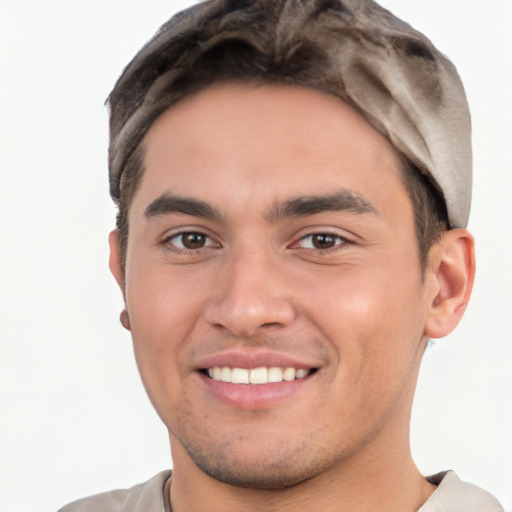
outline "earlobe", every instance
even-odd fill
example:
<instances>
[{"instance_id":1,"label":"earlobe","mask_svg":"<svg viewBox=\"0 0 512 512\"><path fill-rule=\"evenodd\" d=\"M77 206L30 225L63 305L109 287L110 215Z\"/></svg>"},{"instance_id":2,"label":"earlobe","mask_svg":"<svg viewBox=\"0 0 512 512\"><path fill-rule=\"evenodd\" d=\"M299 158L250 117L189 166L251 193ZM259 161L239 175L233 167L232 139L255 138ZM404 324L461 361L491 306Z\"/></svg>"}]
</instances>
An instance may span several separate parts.
<instances>
[{"instance_id":1,"label":"earlobe","mask_svg":"<svg viewBox=\"0 0 512 512\"><path fill-rule=\"evenodd\" d=\"M122 311L120 315L120 322L123 327L127 330L130 331L131 329L131 325L130 320L126 306Z\"/></svg>"},{"instance_id":2,"label":"earlobe","mask_svg":"<svg viewBox=\"0 0 512 512\"><path fill-rule=\"evenodd\" d=\"M457 325L462 317L468 303L473 284L475 271L474 241L472 236L466 229L453 229L445 232L442 237L431 249L429 265L427 269L430 293L428 299L428 308L425 326L425 334L430 338L441 338L450 333Z\"/></svg>"}]
</instances>

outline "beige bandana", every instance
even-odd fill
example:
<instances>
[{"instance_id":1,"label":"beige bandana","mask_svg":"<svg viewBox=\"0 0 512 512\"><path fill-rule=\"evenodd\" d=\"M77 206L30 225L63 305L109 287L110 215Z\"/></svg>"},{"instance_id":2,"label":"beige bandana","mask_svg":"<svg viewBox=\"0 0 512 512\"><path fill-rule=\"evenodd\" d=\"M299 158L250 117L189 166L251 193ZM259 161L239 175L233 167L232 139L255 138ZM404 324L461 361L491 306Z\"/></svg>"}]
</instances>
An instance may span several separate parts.
<instances>
[{"instance_id":1,"label":"beige bandana","mask_svg":"<svg viewBox=\"0 0 512 512\"><path fill-rule=\"evenodd\" d=\"M126 163L156 118L184 95L183 84L197 77L206 54L216 56L229 51L229 47L247 48L248 56L242 68L254 61L263 80L309 86L336 95L354 105L378 131L384 135L398 151L431 178L444 196L451 227L465 227L469 216L471 196L471 126L468 105L462 84L454 66L426 37L371 0L211 0L194 6L170 19L141 50L127 67L110 95L111 122L109 167L111 195L118 200L120 182ZM254 78L255 71L242 69L235 78ZM310 73L305 73L297 63L304 62Z\"/></svg>"}]
</instances>

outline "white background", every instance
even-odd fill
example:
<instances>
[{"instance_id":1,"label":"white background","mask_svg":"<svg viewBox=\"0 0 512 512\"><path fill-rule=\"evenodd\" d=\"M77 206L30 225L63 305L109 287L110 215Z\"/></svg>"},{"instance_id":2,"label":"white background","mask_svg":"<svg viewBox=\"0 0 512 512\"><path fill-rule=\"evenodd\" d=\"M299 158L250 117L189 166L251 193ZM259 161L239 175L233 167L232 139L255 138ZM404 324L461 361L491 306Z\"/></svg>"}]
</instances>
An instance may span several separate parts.
<instances>
[{"instance_id":1,"label":"white background","mask_svg":"<svg viewBox=\"0 0 512 512\"><path fill-rule=\"evenodd\" d=\"M72 499L115 487L132 486L171 465L166 432L145 397L133 360L129 336L117 323L122 301L107 268L107 235L116 214L108 196L106 156L107 138L107 113L103 103L122 68L163 21L190 2L169 0L0 0L0 351L1 456L0 512L53 511ZM383 4L424 32L457 64L467 89L474 122L475 190L470 226L477 239L478 271L473 300L461 325L453 335L436 343L428 352L421 375L413 419L413 451L420 469L427 474L450 468L456 469L461 477L489 489L512 511L512 161L511 154L512 132L512 0L384 0Z\"/></svg>"}]
</instances>

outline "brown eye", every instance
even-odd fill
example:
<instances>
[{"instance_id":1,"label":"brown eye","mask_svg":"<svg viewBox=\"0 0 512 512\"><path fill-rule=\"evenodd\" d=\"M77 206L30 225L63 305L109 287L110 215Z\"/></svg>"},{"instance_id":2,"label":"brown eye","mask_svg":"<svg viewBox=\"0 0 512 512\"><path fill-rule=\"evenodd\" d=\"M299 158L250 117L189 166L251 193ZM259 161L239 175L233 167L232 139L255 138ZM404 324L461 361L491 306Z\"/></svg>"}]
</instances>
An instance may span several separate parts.
<instances>
[{"instance_id":1,"label":"brown eye","mask_svg":"<svg viewBox=\"0 0 512 512\"><path fill-rule=\"evenodd\" d=\"M316 234L311 236L311 241L313 246L318 249L327 249L332 247L336 245L337 239L338 237L328 234Z\"/></svg>"},{"instance_id":2,"label":"brown eye","mask_svg":"<svg viewBox=\"0 0 512 512\"><path fill-rule=\"evenodd\" d=\"M200 233L196 233L190 232L192 233L184 233L179 236L181 239L181 244L184 248L189 249L198 249L204 247L206 243L207 238L204 234Z\"/></svg>"},{"instance_id":3,"label":"brown eye","mask_svg":"<svg viewBox=\"0 0 512 512\"><path fill-rule=\"evenodd\" d=\"M217 243L204 233L198 232L182 232L174 235L165 240L165 244L169 245L173 248L179 250L192 251L207 248L219 247L219 244Z\"/></svg>"},{"instance_id":4,"label":"brown eye","mask_svg":"<svg viewBox=\"0 0 512 512\"><path fill-rule=\"evenodd\" d=\"M324 233L315 233L306 236L301 239L299 245L301 248L315 250L326 250L340 246L341 246L347 241L340 236L334 234Z\"/></svg>"}]
</instances>

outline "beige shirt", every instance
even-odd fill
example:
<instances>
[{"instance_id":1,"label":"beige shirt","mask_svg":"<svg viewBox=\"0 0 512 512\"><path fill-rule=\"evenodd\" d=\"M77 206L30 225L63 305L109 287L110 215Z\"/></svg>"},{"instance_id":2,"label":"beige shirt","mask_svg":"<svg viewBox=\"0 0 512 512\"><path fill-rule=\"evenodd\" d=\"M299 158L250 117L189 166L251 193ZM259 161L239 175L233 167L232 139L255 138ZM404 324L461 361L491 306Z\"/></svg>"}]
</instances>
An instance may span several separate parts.
<instances>
[{"instance_id":1,"label":"beige shirt","mask_svg":"<svg viewBox=\"0 0 512 512\"><path fill-rule=\"evenodd\" d=\"M165 471L160 473L147 482L128 489L115 490L76 501L62 508L59 512L171 512L169 503L170 471ZM485 491L473 485L461 481L453 471L449 471L427 478L430 482L436 484L438 487L427 501L417 512L504 512L503 508L495 498Z\"/></svg>"}]
</instances>

